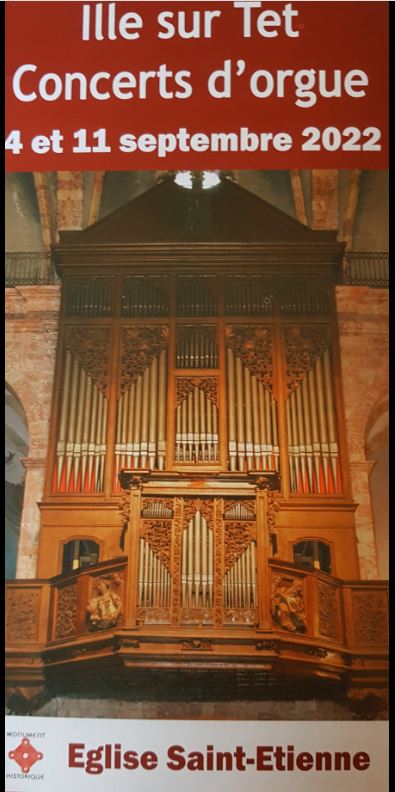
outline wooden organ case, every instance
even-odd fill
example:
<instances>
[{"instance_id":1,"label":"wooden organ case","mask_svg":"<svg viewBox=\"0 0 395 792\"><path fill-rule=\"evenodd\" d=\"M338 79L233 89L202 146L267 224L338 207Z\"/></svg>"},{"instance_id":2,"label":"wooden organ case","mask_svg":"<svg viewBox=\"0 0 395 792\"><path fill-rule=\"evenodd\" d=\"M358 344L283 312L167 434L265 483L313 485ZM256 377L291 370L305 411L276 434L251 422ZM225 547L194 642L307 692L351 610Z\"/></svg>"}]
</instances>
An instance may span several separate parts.
<instances>
[{"instance_id":1,"label":"wooden organ case","mask_svg":"<svg viewBox=\"0 0 395 792\"><path fill-rule=\"evenodd\" d=\"M33 691L46 681L57 689L78 676L85 691L102 669L114 682L147 669L181 669L192 675L203 671L259 674L280 688L288 679L353 686L382 686L386 636L386 590L381 582L360 581L347 462L335 308L335 283L344 248L334 233L310 230L225 178L213 189L183 189L170 178L81 233L63 234L55 254L62 281L62 301L46 491L40 507L42 517L37 580L9 584L9 613L30 599L37 623L23 639L9 621L11 691L15 692L17 681ZM35 656L37 663L21 673L21 657Z\"/></svg>"}]
</instances>

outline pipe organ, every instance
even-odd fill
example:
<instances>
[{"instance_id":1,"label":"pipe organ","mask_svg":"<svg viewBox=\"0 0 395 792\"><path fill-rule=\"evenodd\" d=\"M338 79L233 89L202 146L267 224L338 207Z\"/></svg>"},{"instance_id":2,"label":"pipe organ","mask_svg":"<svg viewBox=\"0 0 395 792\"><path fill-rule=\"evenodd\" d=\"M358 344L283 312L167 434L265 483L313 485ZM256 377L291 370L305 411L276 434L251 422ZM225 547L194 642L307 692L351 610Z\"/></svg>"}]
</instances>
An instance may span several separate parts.
<instances>
[{"instance_id":1,"label":"pipe organ","mask_svg":"<svg viewBox=\"0 0 395 792\"><path fill-rule=\"evenodd\" d=\"M184 190L169 178L128 205L81 232L62 237L55 251L63 287L45 492L40 506L42 523L38 559L38 580L11 587L8 638L15 640L14 614L20 620L36 606L37 626L32 616L26 623L28 645L10 651L17 681L39 674L61 679L83 677L90 688L96 660L100 669L115 664L117 678L140 669L229 669L308 678L348 680L360 672L373 684L380 678L385 616L384 589L363 589L374 581L360 581L354 515L348 476L335 305L336 274L344 249L331 232L311 230L224 178L213 190ZM325 571L299 562L295 547L325 546ZM68 556L81 540L96 551L75 569ZM22 659L37 642L37 665Z\"/></svg>"},{"instance_id":2,"label":"pipe organ","mask_svg":"<svg viewBox=\"0 0 395 792\"><path fill-rule=\"evenodd\" d=\"M124 468L159 470L205 467L233 472L262 471L281 471L283 490L291 495L342 495L343 485L333 355L333 330L330 312L323 320L323 311L328 308L327 286L303 286L296 280L293 294L288 282L286 292L281 278L230 276L199 278L177 276L156 278L139 276L119 279L119 315L117 311L116 281L93 282L90 290L86 277L82 282L83 301L77 302L78 283L74 277L65 292L63 350L59 377L57 431L51 487L53 494L91 495L102 492L119 493L119 472ZM300 318L294 318L299 299ZM107 315L111 299L113 318Z\"/></svg>"}]
</instances>

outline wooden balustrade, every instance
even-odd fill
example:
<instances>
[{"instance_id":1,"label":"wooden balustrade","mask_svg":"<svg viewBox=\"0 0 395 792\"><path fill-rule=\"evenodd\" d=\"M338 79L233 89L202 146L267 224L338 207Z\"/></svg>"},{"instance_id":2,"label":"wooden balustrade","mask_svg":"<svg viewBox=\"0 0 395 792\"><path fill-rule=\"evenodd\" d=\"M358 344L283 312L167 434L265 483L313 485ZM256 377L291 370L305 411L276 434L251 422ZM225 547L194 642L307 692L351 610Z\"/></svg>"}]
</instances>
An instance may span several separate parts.
<instances>
[{"instance_id":1,"label":"wooden balustrade","mask_svg":"<svg viewBox=\"0 0 395 792\"><path fill-rule=\"evenodd\" d=\"M318 570L306 570L295 564L271 559L264 574L257 575L261 594L257 601L263 603L264 614L258 614L257 620L267 619L267 626L258 632L275 633L279 639L302 639L306 643L333 644L349 652L384 648L387 642L388 622L387 585L385 581L344 581ZM44 581L15 580L6 583L6 644L10 647L23 646L27 651L50 648L109 630L113 632L123 625L123 614L127 598L127 560L123 558L104 562ZM233 629L226 602L220 602L223 623L208 627L211 632ZM245 627L254 630L257 625L247 619L234 625L239 630ZM181 636L186 627L181 619L175 626ZM156 632L166 634L166 625L156 624ZM144 633L144 623L136 631ZM224 590L214 584L213 590ZM251 610L250 602L244 609ZM242 603L238 610L244 610Z\"/></svg>"}]
</instances>

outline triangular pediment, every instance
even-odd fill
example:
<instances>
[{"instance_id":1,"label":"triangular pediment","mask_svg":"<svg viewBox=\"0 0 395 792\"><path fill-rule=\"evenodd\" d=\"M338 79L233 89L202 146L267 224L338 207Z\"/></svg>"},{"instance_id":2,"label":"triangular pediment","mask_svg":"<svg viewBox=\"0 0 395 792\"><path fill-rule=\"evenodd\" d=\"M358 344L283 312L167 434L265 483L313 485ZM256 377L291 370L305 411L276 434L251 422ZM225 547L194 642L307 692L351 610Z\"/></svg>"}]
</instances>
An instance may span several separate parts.
<instances>
[{"instance_id":1,"label":"triangular pediment","mask_svg":"<svg viewBox=\"0 0 395 792\"><path fill-rule=\"evenodd\" d=\"M227 178L222 178L218 185L209 189L192 190L179 186L170 177L166 179L91 226L79 232L62 236L61 242L71 247L75 245L127 245L137 243L210 242L253 242L265 244L307 244L335 242L336 232L312 230L251 192Z\"/></svg>"}]
</instances>

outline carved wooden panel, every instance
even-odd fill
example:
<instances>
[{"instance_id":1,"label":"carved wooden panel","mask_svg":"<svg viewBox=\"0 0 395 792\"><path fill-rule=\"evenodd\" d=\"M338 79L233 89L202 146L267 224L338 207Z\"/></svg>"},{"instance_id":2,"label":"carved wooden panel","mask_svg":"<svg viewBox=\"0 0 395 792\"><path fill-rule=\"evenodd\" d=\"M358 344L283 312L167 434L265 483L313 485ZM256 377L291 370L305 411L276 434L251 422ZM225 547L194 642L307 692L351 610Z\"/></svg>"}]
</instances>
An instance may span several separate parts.
<instances>
[{"instance_id":1,"label":"carved wooden panel","mask_svg":"<svg viewBox=\"0 0 395 792\"><path fill-rule=\"evenodd\" d=\"M242 325L227 325L225 329L226 339L226 344L243 363L249 370L264 386L269 392L273 392L273 370L272 347L272 328L262 325Z\"/></svg>"},{"instance_id":2,"label":"carved wooden panel","mask_svg":"<svg viewBox=\"0 0 395 792\"><path fill-rule=\"evenodd\" d=\"M335 640L340 640L339 617L337 599L337 587L322 581L318 581L317 587L318 592L319 634Z\"/></svg>"},{"instance_id":3,"label":"carved wooden panel","mask_svg":"<svg viewBox=\"0 0 395 792\"><path fill-rule=\"evenodd\" d=\"M164 325L141 326L133 325L135 326L125 327L123 331L122 341L121 364L119 391L121 395L130 387L160 353L163 349L167 348L169 331L168 326Z\"/></svg>"},{"instance_id":4,"label":"carved wooden panel","mask_svg":"<svg viewBox=\"0 0 395 792\"><path fill-rule=\"evenodd\" d=\"M161 561L167 568L170 572L171 540L172 530L171 521L159 520L150 521L144 520L141 523L141 535L149 544L155 554L159 557Z\"/></svg>"},{"instance_id":5,"label":"carved wooden panel","mask_svg":"<svg viewBox=\"0 0 395 792\"><path fill-rule=\"evenodd\" d=\"M65 336L65 345L72 355L79 363L87 375L91 377L101 392L106 396L108 392L108 367L109 361L111 329L107 327L91 326L85 325L83 326L70 326L66 327Z\"/></svg>"},{"instance_id":6,"label":"carved wooden panel","mask_svg":"<svg viewBox=\"0 0 395 792\"><path fill-rule=\"evenodd\" d=\"M181 577L181 546L183 527L184 529L183 499L177 496L174 500L173 538L172 567L173 576L172 599L172 623L176 625L179 623L180 613Z\"/></svg>"},{"instance_id":7,"label":"carved wooden panel","mask_svg":"<svg viewBox=\"0 0 395 792\"><path fill-rule=\"evenodd\" d=\"M56 612L55 633L55 639L67 638L76 634L77 628L76 622L77 618L77 584L75 582L58 589Z\"/></svg>"},{"instance_id":8,"label":"carved wooden panel","mask_svg":"<svg viewBox=\"0 0 395 792\"><path fill-rule=\"evenodd\" d=\"M226 521L224 529L224 542L225 546L224 559L224 568L226 572L231 566L245 551L252 541L256 539L256 527L255 522L239 521Z\"/></svg>"},{"instance_id":9,"label":"carved wooden panel","mask_svg":"<svg viewBox=\"0 0 395 792\"><path fill-rule=\"evenodd\" d=\"M38 637L40 599L41 592L37 589L16 590L10 589L8 593L6 605L6 637L8 641L13 643L17 642L20 643L37 641Z\"/></svg>"},{"instance_id":10,"label":"carved wooden panel","mask_svg":"<svg viewBox=\"0 0 395 792\"><path fill-rule=\"evenodd\" d=\"M388 640L388 609L386 593L383 591L352 591L353 612L355 625L355 634L356 642L363 644L370 643L385 644Z\"/></svg>"},{"instance_id":11,"label":"carved wooden panel","mask_svg":"<svg viewBox=\"0 0 395 792\"><path fill-rule=\"evenodd\" d=\"M207 498L185 498L183 504L183 528L188 524L189 520L193 518L197 511L200 511L201 515L206 519L207 525L213 529L214 505L213 499Z\"/></svg>"},{"instance_id":12,"label":"carved wooden panel","mask_svg":"<svg viewBox=\"0 0 395 792\"><path fill-rule=\"evenodd\" d=\"M272 584L272 616L274 624L281 628L290 632L294 632L305 633L307 624L305 609L305 600L303 587L303 583L300 579L289 576L281 575L273 577Z\"/></svg>"},{"instance_id":13,"label":"carved wooden panel","mask_svg":"<svg viewBox=\"0 0 395 792\"><path fill-rule=\"evenodd\" d=\"M284 327L284 333L285 355L287 387L289 394L293 392L304 379L306 375L313 367L316 362L330 345L330 330L329 326L323 325L293 325Z\"/></svg>"},{"instance_id":14,"label":"carved wooden panel","mask_svg":"<svg viewBox=\"0 0 395 792\"><path fill-rule=\"evenodd\" d=\"M189 378L185 377L178 377L176 381L177 385L176 396L176 402L177 406L181 404L188 395L193 392L196 387L203 391L213 404L218 405L218 382L216 377L193 377Z\"/></svg>"}]
</instances>

